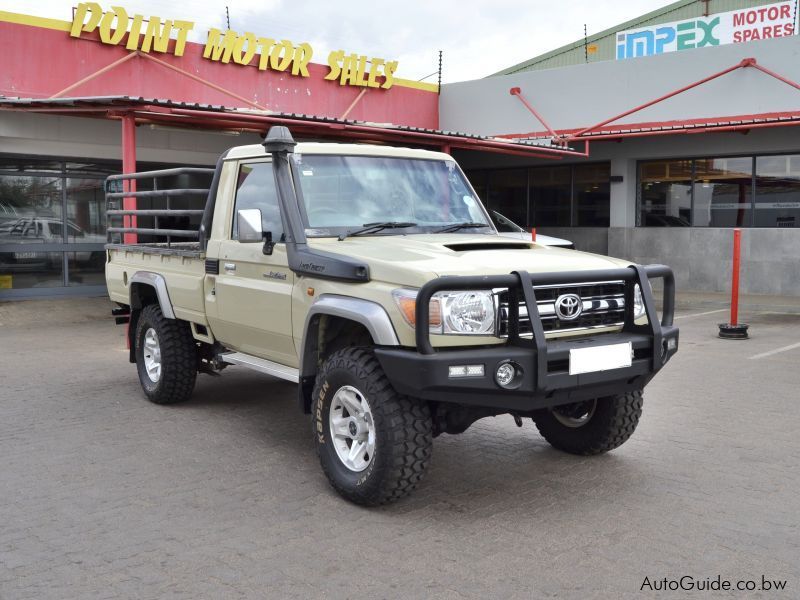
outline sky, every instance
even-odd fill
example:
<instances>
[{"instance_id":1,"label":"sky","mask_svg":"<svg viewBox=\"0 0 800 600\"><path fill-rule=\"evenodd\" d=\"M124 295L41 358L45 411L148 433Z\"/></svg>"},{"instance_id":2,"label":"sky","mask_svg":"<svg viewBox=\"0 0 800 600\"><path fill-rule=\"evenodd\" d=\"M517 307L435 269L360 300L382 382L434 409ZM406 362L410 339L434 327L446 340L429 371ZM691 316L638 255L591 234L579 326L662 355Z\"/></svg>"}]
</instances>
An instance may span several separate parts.
<instances>
[{"instance_id":1,"label":"sky","mask_svg":"<svg viewBox=\"0 0 800 600\"><path fill-rule=\"evenodd\" d=\"M396 77L418 80L438 71L438 50L443 50L443 83L481 78L520 62L582 38L585 23L590 35L671 3L664 0L372 0L227 0L231 29L241 33L249 30L259 36L310 43L314 49L314 62L324 62L330 50L343 50L399 62ZM129 14L155 15L165 19L191 20L196 22L191 40L204 43L208 28L226 28L225 0L181 0L172 4L159 0L102 0L98 3L107 11L113 5L123 6ZM0 10L70 20L76 0L0 0ZM435 75L424 80L436 83Z\"/></svg>"}]
</instances>

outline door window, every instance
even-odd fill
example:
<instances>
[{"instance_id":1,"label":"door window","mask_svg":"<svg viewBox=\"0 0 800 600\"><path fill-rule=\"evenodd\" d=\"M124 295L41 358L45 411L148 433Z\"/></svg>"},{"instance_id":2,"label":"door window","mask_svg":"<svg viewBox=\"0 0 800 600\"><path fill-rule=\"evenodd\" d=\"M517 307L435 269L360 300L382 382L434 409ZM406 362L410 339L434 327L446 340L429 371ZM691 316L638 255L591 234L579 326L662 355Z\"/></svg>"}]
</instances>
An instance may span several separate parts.
<instances>
[{"instance_id":1,"label":"door window","mask_svg":"<svg viewBox=\"0 0 800 600\"><path fill-rule=\"evenodd\" d=\"M277 193L271 162L259 162L240 165L237 182L232 231L232 239L238 239L238 224L237 214L239 210L248 209L260 209L262 218L262 231L272 233L272 238L274 242L284 241L283 230Z\"/></svg>"}]
</instances>

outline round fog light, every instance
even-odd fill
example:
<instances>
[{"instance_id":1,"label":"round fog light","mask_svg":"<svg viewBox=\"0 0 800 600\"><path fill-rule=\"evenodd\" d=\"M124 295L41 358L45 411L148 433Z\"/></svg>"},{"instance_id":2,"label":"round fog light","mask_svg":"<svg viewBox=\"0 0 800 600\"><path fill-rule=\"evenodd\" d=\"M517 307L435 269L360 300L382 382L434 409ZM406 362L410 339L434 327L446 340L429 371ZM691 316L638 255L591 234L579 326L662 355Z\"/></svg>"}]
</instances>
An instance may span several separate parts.
<instances>
[{"instance_id":1,"label":"round fog light","mask_svg":"<svg viewBox=\"0 0 800 600\"><path fill-rule=\"evenodd\" d=\"M501 364L497 367L495 374L495 379L498 385L504 388L513 388L518 387L522 371L515 363L509 361Z\"/></svg>"}]
</instances>

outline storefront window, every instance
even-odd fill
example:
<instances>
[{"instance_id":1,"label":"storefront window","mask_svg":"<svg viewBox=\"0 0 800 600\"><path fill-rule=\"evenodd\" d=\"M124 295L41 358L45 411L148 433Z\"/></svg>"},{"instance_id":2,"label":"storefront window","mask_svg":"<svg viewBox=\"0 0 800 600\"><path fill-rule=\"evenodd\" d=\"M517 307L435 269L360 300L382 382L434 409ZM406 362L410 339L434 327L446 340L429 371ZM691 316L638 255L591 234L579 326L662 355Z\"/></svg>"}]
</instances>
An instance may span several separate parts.
<instances>
[{"instance_id":1,"label":"storefront window","mask_svg":"<svg viewBox=\"0 0 800 600\"><path fill-rule=\"evenodd\" d=\"M571 166L560 166L531 169L531 198L532 216L530 226L534 227L557 226L569 226L571 222Z\"/></svg>"},{"instance_id":2,"label":"storefront window","mask_svg":"<svg viewBox=\"0 0 800 600\"><path fill-rule=\"evenodd\" d=\"M33 249L37 244L33 243L27 246L22 244L12 252L0 252L0 290L9 289L24 289L63 286L63 252L38 252Z\"/></svg>"},{"instance_id":3,"label":"storefront window","mask_svg":"<svg viewBox=\"0 0 800 600\"><path fill-rule=\"evenodd\" d=\"M60 220L62 212L61 195L61 179L53 177L11 176L0 176L0 238L4 238L13 233L19 234L25 223L29 223L33 219L38 219L42 221L53 220ZM0 243L10 243L4 240Z\"/></svg>"},{"instance_id":4,"label":"storefront window","mask_svg":"<svg viewBox=\"0 0 800 600\"><path fill-rule=\"evenodd\" d=\"M699 159L695 161L694 196L694 206L693 225L715 227L739 227L751 225L752 202L752 157L738 157L736 158L721 158Z\"/></svg>"},{"instance_id":5,"label":"storefront window","mask_svg":"<svg viewBox=\"0 0 800 600\"><path fill-rule=\"evenodd\" d=\"M0 298L11 290L87 285L103 286L105 230L105 204L103 184L106 175L120 171L117 163L66 162L42 159L0 157Z\"/></svg>"},{"instance_id":6,"label":"storefront window","mask_svg":"<svg viewBox=\"0 0 800 600\"><path fill-rule=\"evenodd\" d=\"M0 155L0 298L13 297L14 290L68 286L103 287L106 234L106 208L103 183L108 175L120 173L120 161L62 160ZM207 188L211 182L209 177L191 177L183 181L165 181L165 185L173 183L180 187ZM141 171L169 168L174 165L149 163L138 163ZM172 199L172 208L191 208L185 199ZM152 180L139 181L138 190L152 189ZM153 208L151 201L141 200L139 208Z\"/></svg>"},{"instance_id":7,"label":"storefront window","mask_svg":"<svg viewBox=\"0 0 800 600\"><path fill-rule=\"evenodd\" d=\"M528 224L527 206L528 198L528 184L527 169L506 169L491 172L489 178L489 188L487 200L487 204L490 209L501 213L509 219L524 227Z\"/></svg>"},{"instance_id":8,"label":"storefront window","mask_svg":"<svg viewBox=\"0 0 800 600\"><path fill-rule=\"evenodd\" d=\"M759 227L800 227L800 155L773 156L756 157L756 184L754 226Z\"/></svg>"},{"instance_id":9,"label":"storefront window","mask_svg":"<svg viewBox=\"0 0 800 600\"><path fill-rule=\"evenodd\" d=\"M692 167L692 160L681 160L679 161L655 161L640 164L640 224L644 226L689 226L691 221Z\"/></svg>"},{"instance_id":10,"label":"storefront window","mask_svg":"<svg viewBox=\"0 0 800 600\"><path fill-rule=\"evenodd\" d=\"M609 227L610 191L610 163L585 164L587 165L534 167L526 170L510 169L485 172L475 170L468 175L473 185L489 209L497 212L522 227L592 226Z\"/></svg>"},{"instance_id":11,"label":"storefront window","mask_svg":"<svg viewBox=\"0 0 800 600\"><path fill-rule=\"evenodd\" d=\"M574 172L574 186L576 226L609 227L610 205L610 163L575 166Z\"/></svg>"},{"instance_id":12,"label":"storefront window","mask_svg":"<svg viewBox=\"0 0 800 600\"><path fill-rule=\"evenodd\" d=\"M75 286L87 285L98 286L105 285L105 251L79 251L66 253L68 265L69 279L69 286Z\"/></svg>"},{"instance_id":13,"label":"storefront window","mask_svg":"<svg viewBox=\"0 0 800 600\"><path fill-rule=\"evenodd\" d=\"M102 179L66 179L67 221L67 243L105 243L106 239L105 230L105 200Z\"/></svg>"}]
</instances>

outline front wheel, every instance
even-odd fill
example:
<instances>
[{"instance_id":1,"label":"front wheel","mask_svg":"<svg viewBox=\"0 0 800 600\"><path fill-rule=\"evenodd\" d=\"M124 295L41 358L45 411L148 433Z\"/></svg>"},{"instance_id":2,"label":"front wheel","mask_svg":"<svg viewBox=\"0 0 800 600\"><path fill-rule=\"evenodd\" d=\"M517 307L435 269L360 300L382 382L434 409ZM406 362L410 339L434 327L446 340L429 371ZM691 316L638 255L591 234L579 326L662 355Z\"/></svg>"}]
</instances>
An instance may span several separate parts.
<instances>
[{"instance_id":1,"label":"front wheel","mask_svg":"<svg viewBox=\"0 0 800 600\"><path fill-rule=\"evenodd\" d=\"M604 453L618 447L630 438L636 427L642 412L643 397L641 389L631 392L564 405L538 411L533 419L540 433L553 447L572 454L583 455L594 455Z\"/></svg>"},{"instance_id":2,"label":"front wheel","mask_svg":"<svg viewBox=\"0 0 800 600\"><path fill-rule=\"evenodd\" d=\"M432 447L432 420L427 404L401 395L394 390L372 352L364 348L346 348L332 354L325 362L317 377L313 394L312 421L315 444L322 468L335 490L345 498L357 504L372 506L392 502L406 495L416 487L423 475L430 459Z\"/></svg>"}]
</instances>

